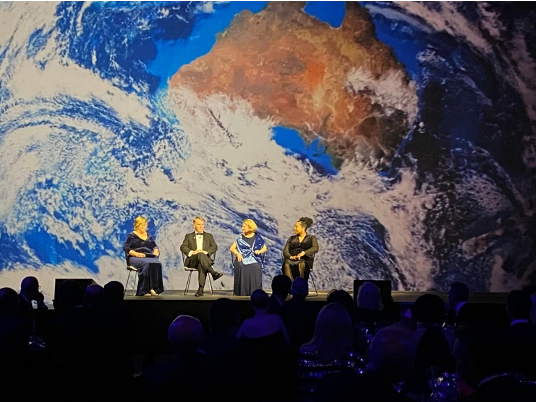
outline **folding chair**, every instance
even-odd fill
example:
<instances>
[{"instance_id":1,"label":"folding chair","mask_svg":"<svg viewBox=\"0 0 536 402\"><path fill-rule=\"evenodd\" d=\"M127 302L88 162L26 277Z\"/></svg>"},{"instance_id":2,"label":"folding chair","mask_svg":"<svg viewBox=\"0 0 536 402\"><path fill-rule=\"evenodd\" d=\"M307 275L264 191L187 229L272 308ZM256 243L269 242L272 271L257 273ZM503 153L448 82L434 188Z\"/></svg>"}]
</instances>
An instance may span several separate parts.
<instances>
[{"instance_id":1,"label":"folding chair","mask_svg":"<svg viewBox=\"0 0 536 402\"><path fill-rule=\"evenodd\" d=\"M185 261L187 257L184 253L181 253L184 269L187 273L188 271L188 276L184 293L185 296L188 292L191 280L191 276L193 272L198 272L198 269L193 267L188 267L185 265ZM207 275L210 287L211 293L211 294L215 293L213 291L212 279L211 275L207 273ZM211 265L213 266L215 262L216 256L216 252L210 256L212 261L213 261Z\"/></svg>"}]
</instances>

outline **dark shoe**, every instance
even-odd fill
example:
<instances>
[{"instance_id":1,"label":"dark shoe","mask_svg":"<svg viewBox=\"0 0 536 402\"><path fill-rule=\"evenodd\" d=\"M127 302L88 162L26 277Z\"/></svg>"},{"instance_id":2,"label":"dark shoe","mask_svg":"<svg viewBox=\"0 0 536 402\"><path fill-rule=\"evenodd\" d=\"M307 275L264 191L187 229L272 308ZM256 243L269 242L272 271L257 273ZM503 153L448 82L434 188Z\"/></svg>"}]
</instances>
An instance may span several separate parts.
<instances>
[{"instance_id":1,"label":"dark shoe","mask_svg":"<svg viewBox=\"0 0 536 402\"><path fill-rule=\"evenodd\" d=\"M200 297L204 295L204 293L203 288L199 288L197 292L195 293L195 297Z\"/></svg>"},{"instance_id":2,"label":"dark shoe","mask_svg":"<svg viewBox=\"0 0 536 402\"><path fill-rule=\"evenodd\" d=\"M223 273L219 272L215 272L212 274L213 280L217 280L223 276Z\"/></svg>"}]
</instances>

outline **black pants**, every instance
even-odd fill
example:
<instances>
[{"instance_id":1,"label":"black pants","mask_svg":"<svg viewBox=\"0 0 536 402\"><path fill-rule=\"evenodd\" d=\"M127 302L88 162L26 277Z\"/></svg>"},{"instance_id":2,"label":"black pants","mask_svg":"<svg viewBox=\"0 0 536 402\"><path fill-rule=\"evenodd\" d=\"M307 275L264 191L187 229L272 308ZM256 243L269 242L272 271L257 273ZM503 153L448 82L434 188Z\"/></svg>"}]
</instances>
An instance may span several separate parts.
<instances>
[{"instance_id":1,"label":"black pants","mask_svg":"<svg viewBox=\"0 0 536 402\"><path fill-rule=\"evenodd\" d=\"M208 254L201 253L189 256L188 266L198 269L198 277L199 287L204 288L206 282L206 278L207 272L214 274L215 272L212 267L213 263Z\"/></svg>"}]
</instances>

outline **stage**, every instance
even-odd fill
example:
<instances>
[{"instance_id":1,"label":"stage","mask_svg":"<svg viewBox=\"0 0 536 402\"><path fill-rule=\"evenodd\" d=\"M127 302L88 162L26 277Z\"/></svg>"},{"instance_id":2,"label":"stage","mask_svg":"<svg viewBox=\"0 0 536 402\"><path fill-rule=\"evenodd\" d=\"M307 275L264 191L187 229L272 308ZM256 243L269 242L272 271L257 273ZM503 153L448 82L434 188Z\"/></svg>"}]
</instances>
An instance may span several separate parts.
<instances>
[{"instance_id":1,"label":"stage","mask_svg":"<svg viewBox=\"0 0 536 402\"><path fill-rule=\"evenodd\" d=\"M250 317L253 313L248 296L233 296L231 291L225 290L215 290L212 295L208 286L203 297L194 297L195 290L191 290L186 294L181 290L166 291L158 296L145 297L133 296L131 290L127 291L124 301L125 308L136 318L139 332L141 337L148 340L159 339L159 343L165 340L168 326L177 315L186 314L199 318L206 330L209 328L209 309L212 302L219 298L224 297L238 301L240 307L242 320ZM484 320L502 326L508 324L504 304L508 293L471 293L469 301L478 305ZM439 295L446 303L448 295L444 292L421 292L391 291L392 302L384 305L385 317L394 322L407 318L407 310L411 308L417 298L426 293L433 293ZM320 290L317 295L314 290L307 295L306 302L314 304L318 311L325 305L329 292ZM270 294L270 289L264 289Z\"/></svg>"},{"instance_id":2,"label":"stage","mask_svg":"<svg viewBox=\"0 0 536 402\"><path fill-rule=\"evenodd\" d=\"M144 297L134 296L132 290L127 290L123 302L125 310L132 316L135 321L136 330L132 336L136 339L137 355L136 360L142 360L149 356L167 358L170 353L167 343L167 330L170 323L179 315L185 314L193 316L199 319L207 331L209 327L209 310L212 303L219 298L226 297L238 302L242 320L251 317L253 313L249 296L233 296L231 290L215 290L212 294L208 285L204 297L194 297L195 290L191 290L186 294L181 290L168 290L158 296ZM483 320L501 326L508 326L505 308L506 293L471 293L469 301L477 305ZM438 295L446 302L447 294L443 292L423 292L391 291L392 301L384 305L385 318L393 322L408 321L408 315L416 299L426 293L433 293ZM306 297L306 302L312 304L318 311L325 305L329 292L320 289L317 295L314 290ZM56 314L52 306L41 317L44 331L41 335L46 339L47 333L47 322ZM265 289L270 295L271 289ZM139 366L141 362L137 361L135 365Z\"/></svg>"}]
</instances>

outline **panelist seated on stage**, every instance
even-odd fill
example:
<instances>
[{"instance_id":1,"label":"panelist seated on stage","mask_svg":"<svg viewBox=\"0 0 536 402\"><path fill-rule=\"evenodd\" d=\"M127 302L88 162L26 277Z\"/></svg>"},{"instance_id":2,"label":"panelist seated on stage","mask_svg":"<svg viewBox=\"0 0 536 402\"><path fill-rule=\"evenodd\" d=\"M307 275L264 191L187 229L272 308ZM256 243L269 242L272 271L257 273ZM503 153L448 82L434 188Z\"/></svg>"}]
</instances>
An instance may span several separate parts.
<instances>
[{"instance_id":1,"label":"panelist seated on stage","mask_svg":"<svg viewBox=\"0 0 536 402\"><path fill-rule=\"evenodd\" d=\"M205 220L201 217L196 217L193 221L194 231L185 235L183 242L180 247L180 251L186 256L184 263L185 267L194 268L198 269L198 279L199 287L195 295L197 297L203 296L207 273L211 274L213 279L216 280L222 277L224 273L216 272L213 268L214 262L212 258L218 247L212 234L204 232Z\"/></svg>"},{"instance_id":2,"label":"panelist seated on stage","mask_svg":"<svg viewBox=\"0 0 536 402\"><path fill-rule=\"evenodd\" d=\"M307 231L313 223L312 219L308 217L301 217L295 224L293 229L295 234L288 239L283 250L283 256L284 260L282 269L283 273L288 276L293 280L297 277L302 277L308 280L310 271L312 271L314 262L314 257L319 249L318 242L316 236L308 234Z\"/></svg>"},{"instance_id":3,"label":"panelist seated on stage","mask_svg":"<svg viewBox=\"0 0 536 402\"><path fill-rule=\"evenodd\" d=\"M127 238L122 248L128 256L129 265L135 267L138 272L138 283L136 296L156 296L164 291L162 272L162 265L159 259L160 253L155 241L147 232L148 222L147 218L141 216L137 216L134 222L134 231L128 234Z\"/></svg>"},{"instance_id":4,"label":"panelist seated on stage","mask_svg":"<svg viewBox=\"0 0 536 402\"><path fill-rule=\"evenodd\" d=\"M234 285L233 294L237 296L251 296L254 291L258 289L262 289L262 274L263 256L267 249L264 239L257 231L257 224L251 219L245 219L242 223L242 234L239 235L230 247L234 271Z\"/></svg>"}]
</instances>

